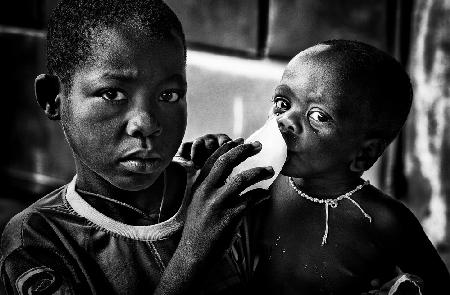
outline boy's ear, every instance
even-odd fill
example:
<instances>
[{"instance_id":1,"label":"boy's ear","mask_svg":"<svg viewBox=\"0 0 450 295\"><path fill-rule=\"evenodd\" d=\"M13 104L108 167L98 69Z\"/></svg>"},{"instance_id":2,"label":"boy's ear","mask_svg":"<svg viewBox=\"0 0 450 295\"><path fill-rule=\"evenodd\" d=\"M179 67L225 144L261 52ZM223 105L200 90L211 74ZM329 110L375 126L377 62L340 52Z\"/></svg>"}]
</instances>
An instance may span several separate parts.
<instances>
[{"instance_id":1,"label":"boy's ear","mask_svg":"<svg viewBox=\"0 0 450 295\"><path fill-rule=\"evenodd\" d=\"M358 173L362 173L370 168L382 154L386 147L386 141L380 138L375 139L369 139L364 141L359 152L351 162L350 165L350 170Z\"/></svg>"},{"instance_id":2,"label":"boy's ear","mask_svg":"<svg viewBox=\"0 0 450 295\"><path fill-rule=\"evenodd\" d=\"M45 74L40 74L35 80L35 95L38 102L41 107L45 112L48 118L52 120L60 120L60 94L61 84L57 76Z\"/></svg>"}]
</instances>

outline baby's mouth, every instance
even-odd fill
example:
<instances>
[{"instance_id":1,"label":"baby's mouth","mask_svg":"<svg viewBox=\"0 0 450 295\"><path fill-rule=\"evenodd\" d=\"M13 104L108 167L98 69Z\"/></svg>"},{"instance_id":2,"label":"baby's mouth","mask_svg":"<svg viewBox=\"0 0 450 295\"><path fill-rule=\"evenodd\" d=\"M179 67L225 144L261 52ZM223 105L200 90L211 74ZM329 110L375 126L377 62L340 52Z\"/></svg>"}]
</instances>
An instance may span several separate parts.
<instances>
[{"instance_id":1,"label":"baby's mouth","mask_svg":"<svg viewBox=\"0 0 450 295\"><path fill-rule=\"evenodd\" d=\"M280 131L283 138L289 150L289 147L295 145L295 144L298 140L298 136L292 132L288 130L286 131Z\"/></svg>"}]
</instances>

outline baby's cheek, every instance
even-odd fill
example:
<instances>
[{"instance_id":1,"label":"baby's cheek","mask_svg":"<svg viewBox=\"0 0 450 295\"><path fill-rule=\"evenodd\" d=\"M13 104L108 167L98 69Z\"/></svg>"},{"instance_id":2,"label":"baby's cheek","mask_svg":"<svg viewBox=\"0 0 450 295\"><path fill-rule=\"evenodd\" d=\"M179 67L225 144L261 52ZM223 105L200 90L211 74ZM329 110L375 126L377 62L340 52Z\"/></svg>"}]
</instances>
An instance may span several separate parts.
<instances>
[{"instance_id":1,"label":"baby's cheek","mask_svg":"<svg viewBox=\"0 0 450 295\"><path fill-rule=\"evenodd\" d=\"M330 158L340 158L344 151L344 147L345 143L337 139L328 137L321 136L314 138L310 138L308 144L310 148L309 150L311 154L321 162L326 161L331 161Z\"/></svg>"}]
</instances>

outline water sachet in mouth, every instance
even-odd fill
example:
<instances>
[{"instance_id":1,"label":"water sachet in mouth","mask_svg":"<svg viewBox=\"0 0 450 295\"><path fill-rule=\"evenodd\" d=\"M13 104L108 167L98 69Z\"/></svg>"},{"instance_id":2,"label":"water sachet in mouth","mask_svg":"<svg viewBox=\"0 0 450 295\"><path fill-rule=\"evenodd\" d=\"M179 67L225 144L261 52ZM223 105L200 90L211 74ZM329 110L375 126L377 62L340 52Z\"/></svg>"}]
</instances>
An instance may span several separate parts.
<instances>
[{"instance_id":1,"label":"water sachet in mouth","mask_svg":"<svg viewBox=\"0 0 450 295\"><path fill-rule=\"evenodd\" d=\"M241 194L257 188L268 189L269 187L280 173L287 157L287 146L277 125L276 117L271 117L265 124L246 139L244 143L251 143L258 140L261 143L262 147L261 151L257 154L248 158L243 162L234 168L228 179L241 172L252 168L272 166L275 173L273 177L269 179L261 181L245 189Z\"/></svg>"}]
</instances>

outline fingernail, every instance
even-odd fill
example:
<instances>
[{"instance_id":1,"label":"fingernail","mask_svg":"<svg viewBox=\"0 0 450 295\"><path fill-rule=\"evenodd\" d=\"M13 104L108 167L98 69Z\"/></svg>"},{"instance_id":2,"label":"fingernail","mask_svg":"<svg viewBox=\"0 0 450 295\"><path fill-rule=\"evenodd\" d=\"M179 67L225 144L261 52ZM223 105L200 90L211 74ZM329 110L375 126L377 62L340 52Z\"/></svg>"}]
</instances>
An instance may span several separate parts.
<instances>
[{"instance_id":1,"label":"fingernail","mask_svg":"<svg viewBox=\"0 0 450 295\"><path fill-rule=\"evenodd\" d=\"M205 140L205 147L208 149L212 148L214 144L214 140L208 139L209 140Z\"/></svg>"},{"instance_id":2,"label":"fingernail","mask_svg":"<svg viewBox=\"0 0 450 295\"><path fill-rule=\"evenodd\" d=\"M256 142L252 142L251 145L256 149L257 148L261 148L262 145L261 144L259 141L254 141Z\"/></svg>"},{"instance_id":3,"label":"fingernail","mask_svg":"<svg viewBox=\"0 0 450 295\"><path fill-rule=\"evenodd\" d=\"M265 170L272 174L273 172L274 174L274 170L272 166L267 166L269 167L265 167Z\"/></svg>"}]
</instances>

